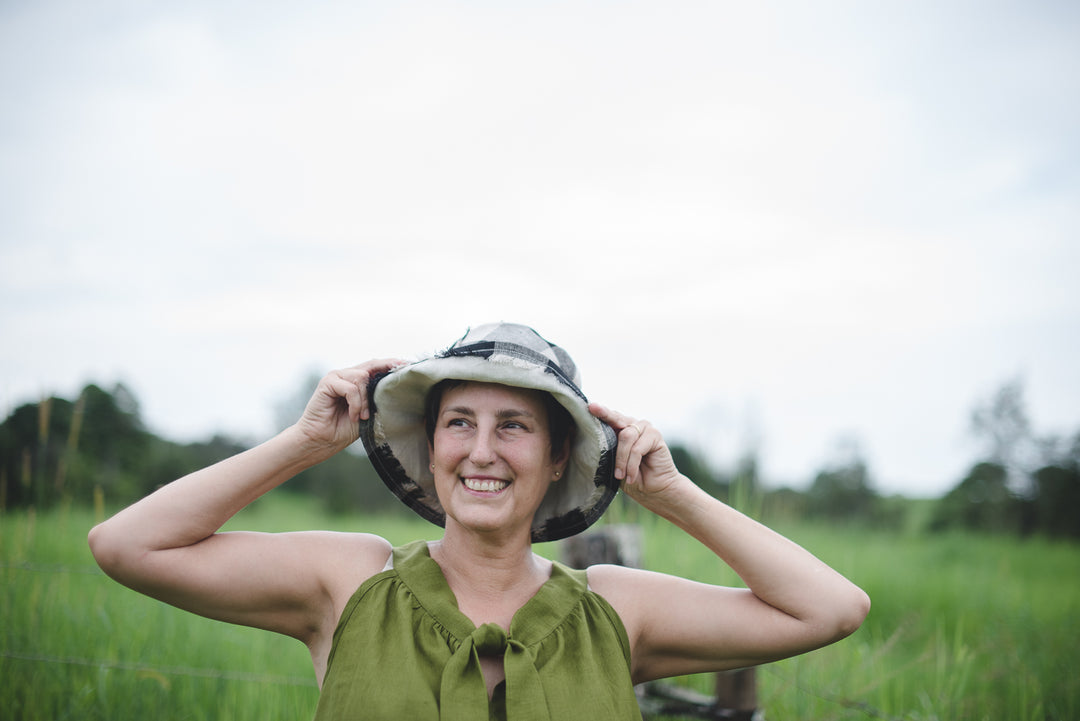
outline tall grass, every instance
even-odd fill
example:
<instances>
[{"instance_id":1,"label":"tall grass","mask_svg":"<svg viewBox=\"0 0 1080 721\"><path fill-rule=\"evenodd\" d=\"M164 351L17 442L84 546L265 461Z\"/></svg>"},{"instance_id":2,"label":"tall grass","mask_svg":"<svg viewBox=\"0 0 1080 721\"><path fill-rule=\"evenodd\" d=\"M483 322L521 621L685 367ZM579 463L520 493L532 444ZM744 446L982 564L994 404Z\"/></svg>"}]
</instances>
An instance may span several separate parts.
<instances>
[{"instance_id":1,"label":"tall grass","mask_svg":"<svg viewBox=\"0 0 1080 721\"><path fill-rule=\"evenodd\" d=\"M1080 573L1080 546L1043 541L957 535L932 537L799 525L778 528L868 590L875 604L864 626L849 639L803 656L764 666L758 675L760 704L769 719L1004 719L1065 721L1080 718ZM126 590L98 572L84 541L96 514L86 509L60 508L45 514L10 512L0 516L0 719L304 719L312 716L317 697L310 660L301 643L271 634L199 618ZM321 528L373 531L396 543L437 535L438 529L406 517L326 517L314 502L279 493L260 500L231 522L229 527L262 530ZM645 529L645 565L711 582L739 583L722 564L667 523L632 510L613 508L610 521L639 521ZM706 675L684 679L700 691L712 692L712 678ZM537 551L556 557L558 544L544 544Z\"/></svg>"}]
</instances>

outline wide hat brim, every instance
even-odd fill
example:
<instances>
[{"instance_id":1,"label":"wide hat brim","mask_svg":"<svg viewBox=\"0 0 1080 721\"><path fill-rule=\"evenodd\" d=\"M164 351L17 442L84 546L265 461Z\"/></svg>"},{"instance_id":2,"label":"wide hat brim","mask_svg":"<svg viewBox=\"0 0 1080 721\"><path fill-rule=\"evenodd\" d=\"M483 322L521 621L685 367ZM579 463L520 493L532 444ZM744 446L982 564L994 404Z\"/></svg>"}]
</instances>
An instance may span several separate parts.
<instances>
[{"instance_id":1,"label":"wide hat brim","mask_svg":"<svg viewBox=\"0 0 1080 721\"><path fill-rule=\"evenodd\" d=\"M445 513L435 491L425 424L427 394L436 383L448 379L494 383L549 392L569 412L576 426L568 462L561 480L552 483L534 516L531 533L532 542L555 541L584 531L601 516L618 492L619 484L614 475L616 433L589 412L575 366L567 354L526 326L504 323L475 327L447 350L374 378L368 388L372 411L360 424L360 438L377 473L392 492L419 515L438 526L445 526Z\"/></svg>"}]
</instances>

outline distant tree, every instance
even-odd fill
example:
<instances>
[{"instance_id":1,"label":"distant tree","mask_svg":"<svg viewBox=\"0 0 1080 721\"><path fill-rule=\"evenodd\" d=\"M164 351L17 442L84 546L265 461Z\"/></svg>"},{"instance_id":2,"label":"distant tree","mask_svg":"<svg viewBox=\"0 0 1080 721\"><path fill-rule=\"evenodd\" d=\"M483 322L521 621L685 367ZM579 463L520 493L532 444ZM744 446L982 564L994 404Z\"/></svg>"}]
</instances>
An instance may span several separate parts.
<instances>
[{"instance_id":1,"label":"distant tree","mask_svg":"<svg viewBox=\"0 0 1080 721\"><path fill-rule=\"evenodd\" d=\"M1031 467L1035 443L1025 407L1023 381L1018 378L1005 383L987 399L976 406L971 414L971 428L974 436L982 442L982 459L1005 468L1008 482L1019 492L1026 489L1027 472Z\"/></svg>"},{"instance_id":2,"label":"distant tree","mask_svg":"<svg viewBox=\"0 0 1080 721\"><path fill-rule=\"evenodd\" d=\"M1035 493L1035 517L1038 530L1054 537L1080 538L1080 431L1070 440L1047 441L1043 443L1045 465L1033 474Z\"/></svg>"},{"instance_id":3,"label":"distant tree","mask_svg":"<svg viewBox=\"0 0 1080 721\"><path fill-rule=\"evenodd\" d=\"M151 442L146 461L142 470L138 496L143 496L185 475L242 452L248 448L247 444L217 433L210 440L181 444L154 437Z\"/></svg>"},{"instance_id":4,"label":"distant tree","mask_svg":"<svg viewBox=\"0 0 1080 721\"><path fill-rule=\"evenodd\" d=\"M1030 503L1018 497L1010 488L1007 469L1001 463L981 462L975 465L964 479L938 502L930 523L930 529L936 531L956 529L963 529L990 532L1021 532L1032 528Z\"/></svg>"},{"instance_id":5,"label":"distant tree","mask_svg":"<svg viewBox=\"0 0 1080 721\"><path fill-rule=\"evenodd\" d=\"M1035 524L1039 531L1054 537L1080 538L1080 469L1075 464L1068 467L1047 466L1034 473L1034 478L1037 494L1034 501L1035 509Z\"/></svg>"},{"instance_id":6,"label":"distant tree","mask_svg":"<svg viewBox=\"0 0 1080 721\"><path fill-rule=\"evenodd\" d=\"M1080 432L1070 441L1054 437L1038 437L1034 434L1025 409L1022 383L1017 379L1004 384L989 398L976 406L972 414L972 431L983 443L983 460L976 463L966 477L938 502L930 524L931 529L967 528L990 532L1030 533L1038 532L1056 536L1080 537Z\"/></svg>"},{"instance_id":7,"label":"distant tree","mask_svg":"<svg viewBox=\"0 0 1080 721\"><path fill-rule=\"evenodd\" d=\"M37 403L18 406L0 425L0 478L3 495L0 499L0 507L11 507L52 504L56 494L54 490L56 473L63 450L73 406L70 401L57 398L47 398Z\"/></svg>"},{"instance_id":8,"label":"distant tree","mask_svg":"<svg viewBox=\"0 0 1080 721\"><path fill-rule=\"evenodd\" d=\"M711 495L718 498L724 498L728 495L729 486L709 465L702 456L692 451L680 443L672 442L669 447L674 463L681 473L689 478Z\"/></svg>"},{"instance_id":9,"label":"distant tree","mask_svg":"<svg viewBox=\"0 0 1080 721\"><path fill-rule=\"evenodd\" d=\"M877 496L873 487L868 467L856 440L845 439L840 442L836 458L824 468L817 473L807 492L807 514L815 517L835 520L860 518L866 520L872 516Z\"/></svg>"},{"instance_id":10,"label":"distant tree","mask_svg":"<svg viewBox=\"0 0 1080 721\"><path fill-rule=\"evenodd\" d=\"M129 390L118 383L111 392L89 383L82 391L76 402L54 397L18 407L0 426L0 476L5 482L0 484L3 494L0 503L6 506L34 505L47 508L63 498L89 502L96 486L110 495L129 498L137 494L151 440L138 415L138 406Z\"/></svg>"},{"instance_id":11,"label":"distant tree","mask_svg":"<svg viewBox=\"0 0 1080 721\"><path fill-rule=\"evenodd\" d=\"M77 498L88 498L95 486L100 486L108 497L128 499L138 496L144 487L143 479L151 443L151 437L138 414L138 405L132 393L122 384L117 384L109 393L93 383L83 389L79 402L84 404L81 432L76 445L80 456L88 460L94 470L93 477L81 477L72 489Z\"/></svg>"}]
</instances>

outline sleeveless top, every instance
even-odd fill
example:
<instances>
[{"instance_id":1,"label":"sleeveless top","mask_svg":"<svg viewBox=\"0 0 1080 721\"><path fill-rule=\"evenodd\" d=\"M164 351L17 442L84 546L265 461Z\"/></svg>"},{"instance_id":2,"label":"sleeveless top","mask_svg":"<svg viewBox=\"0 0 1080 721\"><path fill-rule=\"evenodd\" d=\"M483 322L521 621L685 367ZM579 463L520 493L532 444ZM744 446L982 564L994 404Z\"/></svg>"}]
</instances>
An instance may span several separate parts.
<instances>
[{"instance_id":1,"label":"sleeveless top","mask_svg":"<svg viewBox=\"0 0 1080 721\"><path fill-rule=\"evenodd\" d=\"M508 634L497 624L483 624L478 628L461 612L439 566L429 555L427 542L419 541L392 550L392 567L367 579L351 597L336 628L315 717L316 721L374 720L383 721L563 721L575 719L594 721L642 719L631 680L629 639L618 615L604 599L587 588L585 573L554 562L551 577L513 617ZM498 684L490 701L478 657L504 654L505 682Z\"/></svg>"}]
</instances>

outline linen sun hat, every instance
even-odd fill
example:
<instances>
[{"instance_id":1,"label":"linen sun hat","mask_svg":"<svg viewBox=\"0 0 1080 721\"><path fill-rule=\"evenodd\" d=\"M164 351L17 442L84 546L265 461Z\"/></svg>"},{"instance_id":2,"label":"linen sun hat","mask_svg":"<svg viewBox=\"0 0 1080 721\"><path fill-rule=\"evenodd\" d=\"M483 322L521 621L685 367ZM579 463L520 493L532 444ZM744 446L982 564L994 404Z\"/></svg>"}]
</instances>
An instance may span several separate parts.
<instances>
[{"instance_id":1,"label":"linen sun hat","mask_svg":"<svg viewBox=\"0 0 1080 721\"><path fill-rule=\"evenodd\" d=\"M445 513L437 497L430 467L425 415L428 392L440 381L448 379L494 383L548 392L569 412L577 428L571 437L571 453L561 480L552 482L533 519L532 540L536 542L559 540L583 531L600 517L618 492L619 484L613 475L617 434L589 412L576 365L563 349L545 340L534 329L520 324L496 323L469 329L463 337L443 351L373 378L368 388L372 411L368 419L360 422L360 436L372 464L386 485L408 506L425 519L439 526L445 526Z\"/></svg>"}]
</instances>

